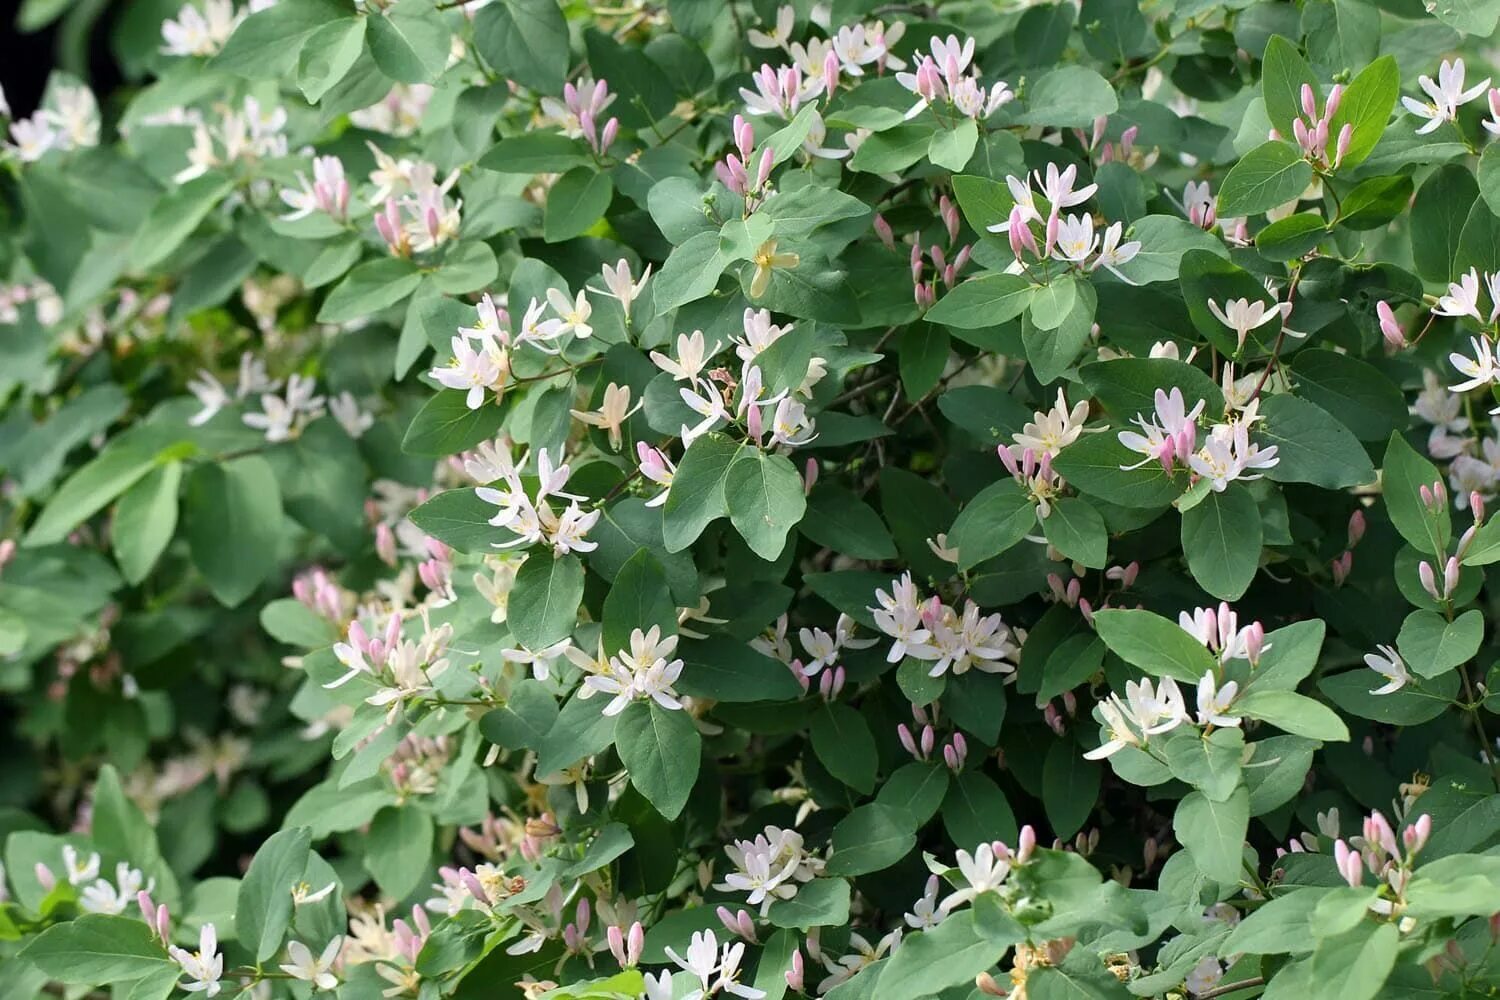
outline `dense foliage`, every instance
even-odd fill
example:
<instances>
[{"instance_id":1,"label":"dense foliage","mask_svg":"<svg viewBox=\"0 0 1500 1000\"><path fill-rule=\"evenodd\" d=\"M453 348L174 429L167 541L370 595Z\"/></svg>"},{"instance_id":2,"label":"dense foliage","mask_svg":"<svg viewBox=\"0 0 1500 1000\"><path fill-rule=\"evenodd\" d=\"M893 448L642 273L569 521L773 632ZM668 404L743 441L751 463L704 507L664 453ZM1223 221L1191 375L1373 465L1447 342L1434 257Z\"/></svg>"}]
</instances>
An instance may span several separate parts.
<instances>
[{"instance_id":1,"label":"dense foliage","mask_svg":"<svg viewBox=\"0 0 1500 1000\"><path fill-rule=\"evenodd\" d=\"M0 677L7 719L0 796L0 996L466 998L829 999L1475 997L1500 995L1500 666L1486 621L1496 604L1500 360L1500 95L1481 69L1500 0L941 2L422 0L135 0L110 14L125 89L105 95L58 71L36 112L9 122L0 178ZM84 33L102 6L27 0L20 25Z\"/></svg>"}]
</instances>

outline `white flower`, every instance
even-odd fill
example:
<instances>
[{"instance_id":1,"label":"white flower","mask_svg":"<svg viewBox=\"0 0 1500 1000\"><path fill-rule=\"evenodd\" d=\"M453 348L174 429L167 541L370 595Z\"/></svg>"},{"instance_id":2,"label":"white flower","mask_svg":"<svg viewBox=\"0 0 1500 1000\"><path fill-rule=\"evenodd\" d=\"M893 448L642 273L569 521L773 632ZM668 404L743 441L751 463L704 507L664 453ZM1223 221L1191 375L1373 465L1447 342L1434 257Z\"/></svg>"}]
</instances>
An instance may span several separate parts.
<instances>
[{"instance_id":1,"label":"white flower","mask_svg":"<svg viewBox=\"0 0 1500 1000\"><path fill-rule=\"evenodd\" d=\"M494 338L482 337L477 347L470 344L469 339L463 336L456 336L451 339L453 356L449 364L432 368L427 374L446 388L466 390L466 404L469 409L477 409L483 404L486 391L503 387L509 368L509 360L504 350Z\"/></svg>"},{"instance_id":2,"label":"white flower","mask_svg":"<svg viewBox=\"0 0 1500 1000\"><path fill-rule=\"evenodd\" d=\"M1402 96L1402 105L1412 114L1427 121L1415 131L1419 134L1426 134L1436 130L1444 121L1455 121L1459 107L1484 93L1490 82L1488 78L1468 90L1464 89L1465 66L1462 58L1451 62L1444 60L1440 63L1437 82L1427 76L1419 76L1418 83L1430 99L1426 104L1412 97Z\"/></svg>"},{"instance_id":3,"label":"white flower","mask_svg":"<svg viewBox=\"0 0 1500 1000\"><path fill-rule=\"evenodd\" d=\"M1197 724L1202 725L1213 725L1223 727L1234 727L1239 725L1241 721L1239 717L1226 714L1238 692L1238 684L1234 681L1230 681L1219 688L1212 671L1207 671L1199 681L1197 687Z\"/></svg>"},{"instance_id":4,"label":"white flower","mask_svg":"<svg viewBox=\"0 0 1500 1000\"><path fill-rule=\"evenodd\" d=\"M777 10L776 21L768 33L752 28L746 32L747 41L755 48L766 49L786 48L789 39L795 24L795 8L788 3Z\"/></svg>"},{"instance_id":5,"label":"white flower","mask_svg":"<svg viewBox=\"0 0 1500 1000\"><path fill-rule=\"evenodd\" d=\"M1281 321L1291 310L1291 303L1267 305L1264 301L1257 299L1252 302L1244 298L1226 301L1222 308L1214 300L1208 300L1207 304L1210 311L1218 321L1236 333L1238 347L1242 349L1249 332L1274 321Z\"/></svg>"},{"instance_id":6,"label":"white flower","mask_svg":"<svg viewBox=\"0 0 1500 1000\"><path fill-rule=\"evenodd\" d=\"M932 634L923 624L921 602L909 571L901 579L893 582L890 594L878 589L875 595L879 607L868 608L881 631L895 640L888 654L887 662L898 663L908 655L933 652L927 643Z\"/></svg>"},{"instance_id":7,"label":"white flower","mask_svg":"<svg viewBox=\"0 0 1500 1000\"><path fill-rule=\"evenodd\" d=\"M39 114L31 118L13 121L10 128L12 147L23 162L35 162L52 149L60 146L61 137L43 115Z\"/></svg>"},{"instance_id":8,"label":"white flower","mask_svg":"<svg viewBox=\"0 0 1500 1000\"><path fill-rule=\"evenodd\" d=\"M1247 474L1252 470L1273 468L1278 462L1277 445L1263 448L1249 439L1248 427L1257 419L1255 411L1258 400L1248 406L1242 415L1228 423L1214 426L1203 448L1189 457L1189 466L1196 475L1209 479L1214 492L1222 492L1230 482L1237 480L1252 480L1260 478L1259 474Z\"/></svg>"},{"instance_id":9,"label":"white flower","mask_svg":"<svg viewBox=\"0 0 1500 1000\"><path fill-rule=\"evenodd\" d=\"M618 300L628 320L632 304L643 290L651 273L651 265L647 265L639 281L634 281L628 260L621 258L613 268L606 264L602 265L601 275L609 296Z\"/></svg>"},{"instance_id":10,"label":"white flower","mask_svg":"<svg viewBox=\"0 0 1500 1000\"><path fill-rule=\"evenodd\" d=\"M101 860L99 853L92 853L85 859L81 858L76 848L70 845L64 845L62 849L64 868L70 885L76 886L94 881L99 876Z\"/></svg>"},{"instance_id":11,"label":"white flower","mask_svg":"<svg viewBox=\"0 0 1500 1000\"><path fill-rule=\"evenodd\" d=\"M1370 691L1371 695L1383 695L1393 693L1406 685L1410 680L1410 675L1404 661L1393 647L1382 644L1377 646L1378 653L1365 654L1364 661L1368 667L1386 679L1387 683Z\"/></svg>"},{"instance_id":12,"label":"white flower","mask_svg":"<svg viewBox=\"0 0 1500 1000\"><path fill-rule=\"evenodd\" d=\"M292 940L287 947L290 963L280 965L281 970L296 979L311 983L315 990L333 991L340 982L331 969L344 940L340 934L331 940L320 955L315 958L308 947L300 941Z\"/></svg>"},{"instance_id":13,"label":"white flower","mask_svg":"<svg viewBox=\"0 0 1500 1000\"><path fill-rule=\"evenodd\" d=\"M1088 212L1080 216L1070 215L1060 220L1057 229L1057 239L1054 251L1054 256L1071 262L1080 263L1086 260L1098 246L1098 238L1095 233L1093 218Z\"/></svg>"},{"instance_id":14,"label":"white flower","mask_svg":"<svg viewBox=\"0 0 1500 1000\"><path fill-rule=\"evenodd\" d=\"M357 399L346 390L328 400L328 409L334 418L351 438L358 439L373 426L375 416L361 409Z\"/></svg>"},{"instance_id":15,"label":"white flower","mask_svg":"<svg viewBox=\"0 0 1500 1000\"><path fill-rule=\"evenodd\" d=\"M568 297L556 288L548 288L547 293L547 303L558 316L559 322L555 335L561 337L565 332L584 340L594 333L594 327L588 324L588 319L594 309L585 292L581 291L573 301L568 301Z\"/></svg>"},{"instance_id":16,"label":"white flower","mask_svg":"<svg viewBox=\"0 0 1500 1000\"><path fill-rule=\"evenodd\" d=\"M861 649L870 647L878 640L872 639L856 639L852 637L856 623L848 614L840 614L832 635L820 628L801 628L798 634L799 641L810 658L803 668L804 674L810 677L817 675L824 667L835 666L843 649Z\"/></svg>"},{"instance_id":17,"label":"white flower","mask_svg":"<svg viewBox=\"0 0 1500 1000\"><path fill-rule=\"evenodd\" d=\"M622 424L644 405L644 400L637 402L634 408L630 407L631 389L627 386L611 382L605 389L599 410L586 412L571 409L570 414L581 422L606 431L611 450L619 451L622 441Z\"/></svg>"},{"instance_id":18,"label":"white flower","mask_svg":"<svg viewBox=\"0 0 1500 1000\"><path fill-rule=\"evenodd\" d=\"M206 923L201 927L198 951L191 953L177 946L168 946L169 955L179 964L186 981L179 983L179 987L188 992L203 992L208 997L215 997L220 991L224 964L223 956L217 953L217 938L213 923Z\"/></svg>"},{"instance_id":19,"label":"white flower","mask_svg":"<svg viewBox=\"0 0 1500 1000\"><path fill-rule=\"evenodd\" d=\"M1464 392L1483 386L1495 381L1500 372L1492 346L1486 337L1471 337L1470 341L1475 355L1473 359L1456 352L1450 354L1449 361L1461 375L1465 376L1465 380L1448 388L1455 393Z\"/></svg>"},{"instance_id":20,"label":"white flower","mask_svg":"<svg viewBox=\"0 0 1500 1000\"><path fill-rule=\"evenodd\" d=\"M667 660L675 650L678 640L676 635L662 637L660 626L653 625L647 633L637 628L632 631L629 651L609 657L600 670L586 677L580 697L587 698L597 691L615 696L602 713L608 716L618 715L631 701L650 699L665 709L679 710L683 707L673 687L684 667L681 659ZM601 665L596 661L590 661L593 668Z\"/></svg>"},{"instance_id":21,"label":"white flower","mask_svg":"<svg viewBox=\"0 0 1500 1000\"><path fill-rule=\"evenodd\" d=\"M1019 448L1035 450L1038 455L1056 456L1063 448L1077 440L1081 433L1089 411L1089 403L1086 399L1069 408L1062 388L1059 388L1054 406L1050 410L1034 412L1032 421L1024 425L1022 431L1014 435L1013 441Z\"/></svg>"},{"instance_id":22,"label":"white flower","mask_svg":"<svg viewBox=\"0 0 1500 1000\"><path fill-rule=\"evenodd\" d=\"M660 352L652 350L649 357L655 365L665 372L672 375L675 381L688 381L695 384L706 362L705 339L702 330L696 330L689 334L679 334L676 341L676 360Z\"/></svg>"},{"instance_id":23,"label":"white flower","mask_svg":"<svg viewBox=\"0 0 1500 1000\"><path fill-rule=\"evenodd\" d=\"M1484 321L1478 306L1479 284L1479 276L1476 268L1470 268L1468 272L1460 276L1459 281L1450 283L1446 294L1440 297L1432 312L1438 315L1456 317L1470 316L1480 323Z\"/></svg>"},{"instance_id":24,"label":"white flower","mask_svg":"<svg viewBox=\"0 0 1500 1000\"><path fill-rule=\"evenodd\" d=\"M168 19L162 23L163 53L174 56L211 56L219 51L238 23L232 0L204 0L202 12L190 2L181 8L175 20Z\"/></svg>"},{"instance_id":25,"label":"white flower","mask_svg":"<svg viewBox=\"0 0 1500 1000\"><path fill-rule=\"evenodd\" d=\"M957 907L973 900L980 894L997 890L1004 884L1011 870L1010 862L1006 859L996 857L992 844L987 842L979 845L972 855L961 849L956 852L956 864L967 885L948 896L941 902L940 911L945 916Z\"/></svg>"},{"instance_id":26,"label":"white flower","mask_svg":"<svg viewBox=\"0 0 1500 1000\"><path fill-rule=\"evenodd\" d=\"M1089 269L1093 270L1102 267L1130 285L1137 283L1121 273L1116 268L1133 260L1142 247L1141 241L1132 240L1121 244L1120 240L1123 234L1123 224L1115 221L1106 229L1098 256Z\"/></svg>"},{"instance_id":27,"label":"white flower","mask_svg":"<svg viewBox=\"0 0 1500 1000\"><path fill-rule=\"evenodd\" d=\"M931 875L927 881L923 895L913 905L911 911L903 914L903 918L908 927L919 930L930 929L940 923L944 915L938 906L937 895L941 884L937 875Z\"/></svg>"},{"instance_id":28,"label":"white flower","mask_svg":"<svg viewBox=\"0 0 1500 1000\"><path fill-rule=\"evenodd\" d=\"M817 877L823 871L823 862L806 851L802 836L794 830L768 826L752 840L737 840L724 849L737 871L725 875L725 881L714 886L721 891L748 892L747 904L760 907L763 917L775 901L794 898L801 885Z\"/></svg>"},{"instance_id":29,"label":"white flower","mask_svg":"<svg viewBox=\"0 0 1500 1000\"><path fill-rule=\"evenodd\" d=\"M1077 177L1077 165L1070 165L1060 172L1055 163L1048 163L1045 175L1039 170L1032 172L1043 196L1055 212L1084 203L1097 191L1097 184L1090 184L1075 190L1073 184Z\"/></svg>"}]
</instances>

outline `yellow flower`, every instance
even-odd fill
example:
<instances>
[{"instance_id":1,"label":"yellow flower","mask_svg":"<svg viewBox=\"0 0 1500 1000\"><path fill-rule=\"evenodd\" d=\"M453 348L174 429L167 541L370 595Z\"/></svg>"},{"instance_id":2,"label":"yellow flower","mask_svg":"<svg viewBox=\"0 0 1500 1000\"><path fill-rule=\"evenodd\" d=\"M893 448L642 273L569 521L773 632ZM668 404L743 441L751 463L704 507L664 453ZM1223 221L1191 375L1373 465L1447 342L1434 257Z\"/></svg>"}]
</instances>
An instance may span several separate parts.
<instances>
[{"instance_id":1,"label":"yellow flower","mask_svg":"<svg viewBox=\"0 0 1500 1000\"><path fill-rule=\"evenodd\" d=\"M750 287L750 298L758 298L763 295L769 285L774 268L797 268L800 259L798 254L789 252L777 253L777 240L769 239L759 246L752 259L755 265L755 271Z\"/></svg>"}]
</instances>

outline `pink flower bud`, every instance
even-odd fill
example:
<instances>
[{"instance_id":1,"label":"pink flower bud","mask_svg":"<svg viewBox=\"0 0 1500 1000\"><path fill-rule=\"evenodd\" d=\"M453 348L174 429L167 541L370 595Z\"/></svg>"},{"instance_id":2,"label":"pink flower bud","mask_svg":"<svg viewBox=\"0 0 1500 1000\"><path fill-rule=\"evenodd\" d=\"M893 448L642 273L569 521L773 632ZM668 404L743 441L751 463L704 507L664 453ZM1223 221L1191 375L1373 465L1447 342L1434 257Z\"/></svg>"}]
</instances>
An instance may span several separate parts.
<instances>
[{"instance_id":1,"label":"pink flower bud","mask_svg":"<svg viewBox=\"0 0 1500 1000\"><path fill-rule=\"evenodd\" d=\"M757 175L754 190L759 191L765 187L769 180L771 171L775 164L774 151L768 146L762 153L757 170Z\"/></svg>"},{"instance_id":2,"label":"pink flower bud","mask_svg":"<svg viewBox=\"0 0 1500 1000\"><path fill-rule=\"evenodd\" d=\"M921 759L921 755L916 744L910 728L904 723L898 725L898 738L905 750L914 758Z\"/></svg>"},{"instance_id":3,"label":"pink flower bud","mask_svg":"<svg viewBox=\"0 0 1500 1000\"><path fill-rule=\"evenodd\" d=\"M1350 516L1347 528L1347 547L1351 549L1355 548L1366 533L1366 519L1363 511L1357 509Z\"/></svg>"},{"instance_id":4,"label":"pink flower bud","mask_svg":"<svg viewBox=\"0 0 1500 1000\"><path fill-rule=\"evenodd\" d=\"M809 457L804 466L803 482L805 493L810 493L819 476L820 468L816 459Z\"/></svg>"},{"instance_id":5,"label":"pink flower bud","mask_svg":"<svg viewBox=\"0 0 1500 1000\"><path fill-rule=\"evenodd\" d=\"M1330 566L1336 588L1342 585L1346 580L1352 568L1352 552L1347 550L1331 562Z\"/></svg>"},{"instance_id":6,"label":"pink flower bud","mask_svg":"<svg viewBox=\"0 0 1500 1000\"><path fill-rule=\"evenodd\" d=\"M1035 850L1037 841L1035 830L1030 824L1023 826L1019 834L1018 846L1014 856L1015 863L1023 865L1029 861Z\"/></svg>"},{"instance_id":7,"label":"pink flower bud","mask_svg":"<svg viewBox=\"0 0 1500 1000\"><path fill-rule=\"evenodd\" d=\"M935 745L935 733L934 728L930 725L925 725L922 731L920 742L921 756L924 761L932 752Z\"/></svg>"},{"instance_id":8,"label":"pink flower bud","mask_svg":"<svg viewBox=\"0 0 1500 1000\"><path fill-rule=\"evenodd\" d=\"M597 152L604 153L609 149L617 137L619 128L619 123L617 118L611 117L605 126L600 138Z\"/></svg>"},{"instance_id":9,"label":"pink flower bud","mask_svg":"<svg viewBox=\"0 0 1500 1000\"><path fill-rule=\"evenodd\" d=\"M1470 497L1470 507L1476 525L1482 525L1485 519L1485 501L1483 495L1476 490L1471 492Z\"/></svg>"},{"instance_id":10,"label":"pink flower bud","mask_svg":"<svg viewBox=\"0 0 1500 1000\"><path fill-rule=\"evenodd\" d=\"M939 206L939 214L947 231L950 245L957 240L960 221L958 208L946 194L940 197Z\"/></svg>"},{"instance_id":11,"label":"pink flower bud","mask_svg":"<svg viewBox=\"0 0 1500 1000\"><path fill-rule=\"evenodd\" d=\"M1304 114L1309 120L1313 120L1317 118L1317 112L1315 95L1312 86L1304 82L1300 91L1301 106Z\"/></svg>"},{"instance_id":12,"label":"pink flower bud","mask_svg":"<svg viewBox=\"0 0 1500 1000\"><path fill-rule=\"evenodd\" d=\"M485 891L483 886L473 871L465 868L458 871L459 880L469 892L473 898L483 906L487 907L491 905L491 901Z\"/></svg>"},{"instance_id":13,"label":"pink flower bud","mask_svg":"<svg viewBox=\"0 0 1500 1000\"><path fill-rule=\"evenodd\" d=\"M1425 591L1436 601L1443 601L1443 596L1438 590L1434 570L1430 563L1424 561L1419 564L1418 571L1420 583Z\"/></svg>"},{"instance_id":14,"label":"pink flower bud","mask_svg":"<svg viewBox=\"0 0 1500 1000\"><path fill-rule=\"evenodd\" d=\"M1457 557L1450 557L1444 568L1444 599L1450 598L1456 590L1460 575L1460 566Z\"/></svg>"},{"instance_id":15,"label":"pink flower bud","mask_svg":"<svg viewBox=\"0 0 1500 1000\"><path fill-rule=\"evenodd\" d=\"M1104 136L1108 120L1108 115L1100 115L1095 118L1092 128L1092 134L1087 148L1091 150L1096 147Z\"/></svg>"},{"instance_id":16,"label":"pink flower bud","mask_svg":"<svg viewBox=\"0 0 1500 1000\"><path fill-rule=\"evenodd\" d=\"M822 75L825 92L830 99L838 86L840 71L840 62L836 53L831 48L826 55L822 70Z\"/></svg>"},{"instance_id":17,"label":"pink flower bud","mask_svg":"<svg viewBox=\"0 0 1500 1000\"><path fill-rule=\"evenodd\" d=\"M788 988L798 993L804 993L804 961L800 949L795 949L791 961L791 968L783 974Z\"/></svg>"},{"instance_id":18,"label":"pink flower bud","mask_svg":"<svg viewBox=\"0 0 1500 1000\"><path fill-rule=\"evenodd\" d=\"M1380 330L1385 341L1393 350L1399 350L1407 346L1407 341L1405 332L1396 319L1393 311L1388 302L1383 300L1377 303L1376 309Z\"/></svg>"},{"instance_id":19,"label":"pink flower bud","mask_svg":"<svg viewBox=\"0 0 1500 1000\"><path fill-rule=\"evenodd\" d=\"M1432 510L1435 504L1434 497L1431 489L1428 485L1424 484L1419 487L1419 497L1424 507Z\"/></svg>"},{"instance_id":20,"label":"pink flower bud","mask_svg":"<svg viewBox=\"0 0 1500 1000\"><path fill-rule=\"evenodd\" d=\"M1342 84L1335 84L1330 90L1325 104L1323 118L1324 122L1331 122L1338 110L1344 90Z\"/></svg>"},{"instance_id":21,"label":"pink flower bud","mask_svg":"<svg viewBox=\"0 0 1500 1000\"><path fill-rule=\"evenodd\" d=\"M889 223L883 216L877 213L874 220L873 227L879 239L886 248L891 250L895 250L895 241L893 232Z\"/></svg>"},{"instance_id":22,"label":"pink flower bud","mask_svg":"<svg viewBox=\"0 0 1500 1000\"><path fill-rule=\"evenodd\" d=\"M1352 123L1345 123L1341 128L1336 141L1334 167L1338 166L1347 154L1352 145L1353 133Z\"/></svg>"},{"instance_id":23,"label":"pink flower bud","mask_svg":"<svg viewBox=\"0 0 1500 1000\"><path fill-rule=\"evenodd\" d=\"M37 862L34 867L34 873L35 877L45 892L51 892L56 884L56 877L52 871L45 865L41 862Z\"/></svg>"},{"instance_id":24,"label":"pink flower bud","mask_svg":"<svg viewBox=\"0 0 1500 1000\"><path fill-rule=\"evenodd\" d=\"M620 927L612 925L606 930L606 940L611 954L622 968L628 968L627 955L625 948L623 932Z\"/></svg>"},{"instance_id":25,"label":"pink flower bud","mask_svg":"<svg viewBox=\"0 0 1500 1000\"><path fill-rule=\"evenodd\" d=\"M1054 206L1047 221L1045 230L1044 257L1051 257L1058 237L1060 223L1059 210Z\"/></svg>"},{"instance_id":26,"label":"pink flower bud","mask_svg":"<svg viewBox=\"0 0 1500 1000\"><path fill-rule=\"evenodd\" d=\"M1337 869L1348 884L1356 888L1362 884L1363 878L1363 871L1362 860L1359 854L1352 849L1341 839L1334 842L1334 852Z\"/></svg>"},{"instance_id":27,"label":"pink flower bud","mask_svg":"<svg viewBox=\"0 0 1500 1000\"><path fill-rule=\"evenodd\" d=\"M1432 826L1431 815L1424 814L1402 831L1402 839L1408 857L1412 857L1421 851L1430 837Z\"/></svg>"}]
</instances>

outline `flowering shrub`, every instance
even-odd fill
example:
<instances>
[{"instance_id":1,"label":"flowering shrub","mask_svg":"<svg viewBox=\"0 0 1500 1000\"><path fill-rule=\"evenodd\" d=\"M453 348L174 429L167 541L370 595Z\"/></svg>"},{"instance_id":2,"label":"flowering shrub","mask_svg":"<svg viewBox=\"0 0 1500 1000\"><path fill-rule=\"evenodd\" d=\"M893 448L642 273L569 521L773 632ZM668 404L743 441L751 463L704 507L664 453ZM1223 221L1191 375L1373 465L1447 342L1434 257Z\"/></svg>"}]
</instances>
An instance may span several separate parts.
<instances>
[{"instance_id":1,"label":"flowering shrub","mask_svg":"<svg viewBox=\"0 0 1500 1000\"><path fill-rule=\"evenodd\" d=\"M1490 406L1500 395L1500 91L1472 67L1500 18L1500 1L1192 4L683 0L620 3L146 0L113 26L127 89L107 96L57 72L38 110L8 122L0 325L0 680L6 695L0 990L5 996L244 997L844 1000L1494 996L1500 989L1500 736L1488 566L1500 562L1500 447ZM22 22L35 28L68 5L29 1Z\"/></svg>"}]
</instances>

